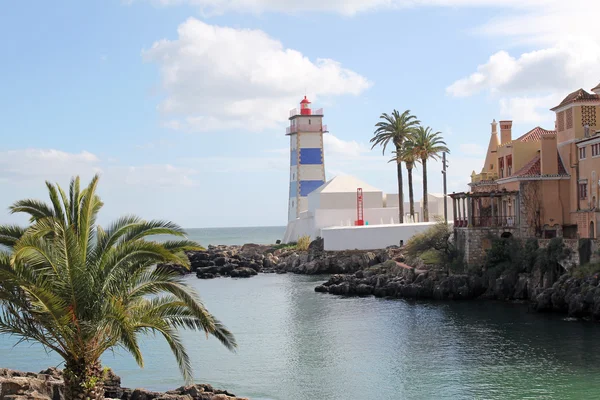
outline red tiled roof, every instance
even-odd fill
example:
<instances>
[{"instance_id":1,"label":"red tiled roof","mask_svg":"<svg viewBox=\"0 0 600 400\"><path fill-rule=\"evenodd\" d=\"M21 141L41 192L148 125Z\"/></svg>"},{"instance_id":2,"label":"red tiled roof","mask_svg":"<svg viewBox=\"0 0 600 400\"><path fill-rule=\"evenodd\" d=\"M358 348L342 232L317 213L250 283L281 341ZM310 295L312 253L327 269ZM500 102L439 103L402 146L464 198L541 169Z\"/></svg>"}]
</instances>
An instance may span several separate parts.
<instances>
[{"instance_id":1,"label":"red tiled roof","mask_svg":"<svg viewBox=\"0 0 600 400\"><path fill-rule=\"evenodd\" d=\"M541 176L541 162L540 155L536 155L535 157L514 174L510 177L532 177ZM567 172L560 156L557 151L558 163L558 176L568 176Z\"/></svg>"},{"instance_id":2,"label":"red tiled roof","mask_svg":"<svg viewBox=\"0 0 600 400\"><path fill-rule=\"evenodd\" d=\"M546 130L538 126L530 131L526 133L517 139L516 140L516 141L527 142L531 142L541 140L542 136L548 135L552 135L558 133L554 130L550 131L551 130Z\"/></svg>"},{"instance_id":3,"label":"red tiled roof","mask_svg":"<svg viewBox=\"0 0 600 400\"><path fill-rule=\"evenodd\" d=\"M557 106L551 109L553 111L563 106L574 102L592 100L599 100L600 98L597 94L591 94L582 89L580 89L570 94Z\"/></svg>"}]
</instances>

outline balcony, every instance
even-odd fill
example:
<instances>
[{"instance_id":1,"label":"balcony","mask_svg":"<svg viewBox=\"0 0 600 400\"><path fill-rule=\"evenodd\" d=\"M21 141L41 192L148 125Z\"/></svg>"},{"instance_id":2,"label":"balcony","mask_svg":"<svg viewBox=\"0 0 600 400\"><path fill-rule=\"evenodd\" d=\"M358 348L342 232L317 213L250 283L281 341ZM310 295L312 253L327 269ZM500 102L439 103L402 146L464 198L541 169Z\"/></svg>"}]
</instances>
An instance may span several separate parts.
<instances>
[{"instance_id":1,"label":"balcony","mask_svg":"<svg viewBox=\"0 0 600 400\"><path fill-rule=\"evenodd\" d=\"M288 135L293 133L302 132L327 132L327 125L313 124L315 125L309 124L296 124L294 125L286 128L286 134Z\"/></svg>"},{"instance_id":2,"label":"balcony","mask_svg":"<svg viewBox=\"0 0 600 400\"><path fill-rule=\"evenodd\" d=\"M290 110L289 117L290 118L302 115L299 109L297 108ZM323 116L324 114L323 108L319 108L321 109L311 110L311 114L307 114L310 115L319 116Z\"/></svg>"},{"instance_id":3,"label":"balcony","mask_svg":"<svg viewBox=\"0 0 600 400\"><path fill-rule=\"evenodd\" d=\"M498 179L498 175L496 173L492 172L483 172L479 174L475 174L471 175L471 183L478 183L496 181L494 180Z\"/></svg>"}]
</instances>

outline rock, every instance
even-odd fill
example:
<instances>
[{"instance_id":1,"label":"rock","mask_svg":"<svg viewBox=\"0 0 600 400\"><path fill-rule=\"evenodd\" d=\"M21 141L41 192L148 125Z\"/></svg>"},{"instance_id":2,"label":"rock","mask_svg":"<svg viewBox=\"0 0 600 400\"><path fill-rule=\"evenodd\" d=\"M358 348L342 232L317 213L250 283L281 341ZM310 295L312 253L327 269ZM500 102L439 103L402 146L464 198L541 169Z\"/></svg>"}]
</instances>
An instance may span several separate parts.
<instances>
[{"instance_id":1,"label":"rock","mask_svg":"<svg viewBox=\"0 0 600 400\"><path fill-rule=\"evenodd\" d=\"M0 399L13 400L64 400L64 382L62 376L62 371L55 368L51 368L37 374L0 368ZM225 390L214 389L211 385L203 384L184 386L174 390L165 392L155 392L138 388L134 390L120 387L121 379L108 368L104 382L105 398L109 399L132 400L209 400L213 399L248 400L244 398L239 398Z\"/></svg>"},{"instance_id":2,"label":"rock","mask_svg":"<svg viewBox=\"0 0 600 400\"><path fill-rule=\"evenodd\" d=\"M228 263L219 268L218 266L218 270L217 270L219 274L226 275L230 274L234 269L238 267L238 264Z\"/></svg>"},{"instance_id":3,"label":"rock","mask_svg":"<svg viewBox=\"0 0 600 400\"><path fill-rule=\"evenodd\" d=\"M368 296L372 294L373 288L370 286L366 284L360 284L356 287L355 291L358 296Z\"/></svg>"},{"instance_id":4,"label":"rock","mask_svg":"<svg viewBox=\"0 0 600 400\"><path fill-rule=\"evenodd\" d=\"M220 267L225 265L226 261L225 257L218 257L213 260L216 266Z\"/></svg>"},{"instance_id":5,"label":"rock","mask_svg":"<svg viewBox=\"0 0 600 400\"><path fill-rule=\"evenodd\" d=\"M315 292L328 292L328 287L324 285L320 285L314 288Z\"/></svg>"},{"instance_id":6,"label":"rock","mask_svg":"<svg viewBox=\"0 0 600 400\"><path fill-rule=\"evenodd\" d=\"M230 274L231 277L236 277L245 278L250 277L257 274L257 273L254 269L245 267L240 267L242 268L237 268L231 271Z\"/></svg>"}]
</instances>

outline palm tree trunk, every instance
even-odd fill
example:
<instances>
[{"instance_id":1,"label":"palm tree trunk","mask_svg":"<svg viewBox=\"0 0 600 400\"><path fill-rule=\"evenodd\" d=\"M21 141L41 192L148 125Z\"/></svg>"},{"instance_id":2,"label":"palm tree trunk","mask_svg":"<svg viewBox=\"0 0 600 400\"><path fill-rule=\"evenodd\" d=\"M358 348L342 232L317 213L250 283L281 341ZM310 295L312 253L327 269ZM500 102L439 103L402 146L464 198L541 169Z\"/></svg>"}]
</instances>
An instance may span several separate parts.
<instances>
[{"instance_id":1,"label":"palm tree trunk","mask_svg":"<svg viewBox=\"0 0 600 400\"><path fill-rule=\"evenodd\" d=\"M104 374L99 360L91 362L87 362L83 359L74 359L66 361L64 372L65 394L64 396L65 400L100 400L104 399Z\"/></svg>"},{"instance_id":2,"label":"palm tree trunk","mask_svg":"<svg viewBox=\"0 0 600 400\"><path fill-rule=\"evenodd\" d=\"M425 222L429 222L428 207L428 197L427 192L428 194L427 181L427 159L423 158L422 160L423 178L423 221Z\"/></svg>"},{"instance_id":3,"label":"palm tree trunk","mask_svg":"<svg viewBox=\"0 0 600 400\"><path fill-rule=\"evenodd\" d=\"M398 189L399 212L399 223L404 223L404 214L403 193L403 187L402 168L401 164L402 165L401 161L398 161L397 164Z\"/></svg>"},{"instance_id":4,"label":"palm tree trunk","mask_svg":"<svg viewBox=\"0 0 600 400\"><path fill-rule=\"evenodd\" d=\"M408 180L409 191L410 213L411 218L414 223L414 214L415 216L414 207L414 199L413 184L412 173L413 167L412 169L412 164L407 164Z\"/></svg>"}]
</instances>

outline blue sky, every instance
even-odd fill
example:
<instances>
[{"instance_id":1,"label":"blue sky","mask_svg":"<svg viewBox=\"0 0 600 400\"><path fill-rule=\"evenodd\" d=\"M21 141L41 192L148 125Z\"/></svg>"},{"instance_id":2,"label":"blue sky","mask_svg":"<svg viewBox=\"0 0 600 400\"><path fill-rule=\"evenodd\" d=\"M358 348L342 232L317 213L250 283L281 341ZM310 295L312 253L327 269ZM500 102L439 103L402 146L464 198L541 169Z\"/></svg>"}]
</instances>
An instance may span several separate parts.
<instances>
[{"instance_id":1,"label":"blue sky","mask_svg":"<svg viewBox=\"0 0 600 400\"><path fill-rule=\"evenodd\" d=\"M465 190L470 172L481 168L492 119L514 119L513 137L538 125L553 129L554 121L549 109L573 89L594 87L600 80L600 35L596 21L585 22L590 15L600 14L600 5L580 0L567 4L554 0L306 0L93 0L85 1L6 2L0 13L0 35L2 43L0 114L0 209L5 210L13 201L25 197L44 197L44 179L68 185L70 175L79 174L86 179L98 171L102 176L100 192L106 204L100 223L131 212L147 218L168 218L188 227L285 225L287 212L288 174L288 139L284 134L289 109L295 108L306 91L316 107L323 107L330 132L324 143L327 178L343 173L354 175L385 191L395 193L395 169L378 150L370 150L368 143L380 113L409 109L425 124L443 133L450 148L449 191ZM440 165L430 167L430 192L441 192ZM25 222L2 211L0 222ZM420 169L415 175L415 191L420 199Z\"/></svg>"}]
</instances>

